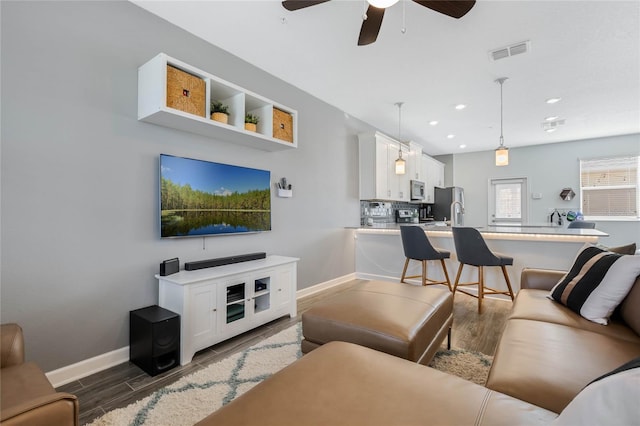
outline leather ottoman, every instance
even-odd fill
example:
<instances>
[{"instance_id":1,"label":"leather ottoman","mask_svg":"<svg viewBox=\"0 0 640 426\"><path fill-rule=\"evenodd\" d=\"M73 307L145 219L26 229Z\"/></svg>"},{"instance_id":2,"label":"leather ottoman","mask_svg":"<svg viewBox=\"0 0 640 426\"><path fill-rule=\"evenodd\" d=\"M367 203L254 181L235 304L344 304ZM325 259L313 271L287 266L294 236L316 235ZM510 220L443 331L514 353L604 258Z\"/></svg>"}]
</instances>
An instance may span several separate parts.
<instances>
[{"instance_id":1,"label":"leather ottoman","mask_svg":"<svg viewBox=\"0 0 640 426\"><path fill-rule=\"evenodd\" d=\"M400 283L377 281L362 282L344 292L316 304L302 314L303 339L301 352L306 353L330 341L344 341L364 346L421 364L427 365L432 359L445 337L449 335L453 317L453 295L447 290Z\"/></svg>"}]
</instances>

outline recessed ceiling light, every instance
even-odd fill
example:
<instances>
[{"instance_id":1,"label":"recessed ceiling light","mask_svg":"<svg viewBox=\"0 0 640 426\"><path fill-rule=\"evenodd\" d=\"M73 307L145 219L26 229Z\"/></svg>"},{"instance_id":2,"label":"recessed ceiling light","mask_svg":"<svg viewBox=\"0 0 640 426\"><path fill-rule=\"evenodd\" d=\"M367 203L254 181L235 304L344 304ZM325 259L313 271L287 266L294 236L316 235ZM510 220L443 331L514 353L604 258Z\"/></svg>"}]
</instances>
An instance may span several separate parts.
<instances>
[{"instance_id":1,"label":"recessed ceiling light","mask_svg":"<svg viewBox=\"0 0 640 426\"><path fill-rule=\"evenodd\" d=\"M545 129L546 132L551 133L556 131L558 129L554 128L548 128L550 129Z\"/></svg>"},{"instance_id":2,"label":"recessed ceiling light","mask_svg":"<svg viewBox=\"0 0 640 426\"><path fill-rule=\"evenodd\" d=\"M457 104L455 107L456 110L462 110L466 108L466 105L464 104Z\"/></svg>"},{"instance_id":3,"label":"recessed ceiling light","mask_svg":"<svg viewBox=\"0 0 640 426\"><path fill-rule=\"evenodd\" d=\"M560 101L562 99L560 98L550 98L546 100L546 103L550 104L554 104Z\"/></svg>"},{"instance_id":4,"label":"recessed ceiling light","mask_svg":"<svg viewBox=\"0 0 640 426\"><path fill-rule=\"evenodd\" d=\"M558 116L549 116L545 118L545 121L553 121L559 118Z\"/></svg>"},{"instance_id":5,"label":"recessed ceiling light","mask_svg":"<svg viewBox=\"0 0 640 426\"><path fill-rule=\"evenodd\" d=\"M432 126L436 126L438 123L438 121L434 120L433 120L428 123Z\"/></svg>"},{"instance_id":6,"label":"recessed ceiling light","mask_svg":"<svg viewBox=\"0 0 640 426\"><path fill-rule=\"evenodd\" d=\"M458 146L460 147L458 148L462 149L466 148L467 145L463 144L462 144Z\"/></svg>"},{"instance_id":7,"label":"recessed ceiling light","mask_svg":"<svg viewBox=\"0 0 640 426\"><path fill-rule=\"evenodd\" d=\"M447 135L448 140L449 139L451 139L455 138L455 135L454 134L451 134Z\"/></svg>"}]
</instances>

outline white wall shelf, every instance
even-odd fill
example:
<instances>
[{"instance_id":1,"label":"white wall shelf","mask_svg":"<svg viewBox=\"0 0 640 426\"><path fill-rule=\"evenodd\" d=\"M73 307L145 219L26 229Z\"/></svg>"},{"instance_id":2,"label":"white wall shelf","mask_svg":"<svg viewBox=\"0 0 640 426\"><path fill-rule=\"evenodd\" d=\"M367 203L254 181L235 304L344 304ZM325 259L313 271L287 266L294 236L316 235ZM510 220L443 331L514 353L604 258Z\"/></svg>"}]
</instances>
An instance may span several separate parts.
<instances>
[{"instance_id":1,"label":"white wall shelf","mask_svg":"<svg viewBox=\"0 0 640 426\"><path fill-rule=\"evenodd\" d=\"M212 138L267 151L275 151L293 148L297 148L297 128L298 116L297 111L268 99L162 53L161 53L140 67L138 71L138 120L201 135ZM167 106L167 64L204 80L206 86L205 117L199 116L176 109ZM292 142L273 137L273 113L274 107L292 116ZM229 123L225 124L210 119L210 104L212 100L220 101L229 106ZM244 117L248 112L261 118L256 132L244 130Z\"/></svg>"}]
</instances>

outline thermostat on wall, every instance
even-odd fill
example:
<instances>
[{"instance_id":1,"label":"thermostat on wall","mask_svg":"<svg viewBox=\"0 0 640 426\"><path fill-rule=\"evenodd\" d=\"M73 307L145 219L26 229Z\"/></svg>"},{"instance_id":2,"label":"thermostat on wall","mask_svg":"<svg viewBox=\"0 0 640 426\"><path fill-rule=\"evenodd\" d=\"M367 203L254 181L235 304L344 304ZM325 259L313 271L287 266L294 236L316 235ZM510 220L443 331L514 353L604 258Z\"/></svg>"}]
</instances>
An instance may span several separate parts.
<instances>
[{"instance_id":1,"label":"thermostat on wall","mask_svg":"<svg viewBox=\"0 0 640 426\"><path fill-rule=\"evenodd\" d=\"M544 198L542 197L542 193L536 192L537 193L532 193L532 199L537 200Z\"/></svg>"}]
</instances>

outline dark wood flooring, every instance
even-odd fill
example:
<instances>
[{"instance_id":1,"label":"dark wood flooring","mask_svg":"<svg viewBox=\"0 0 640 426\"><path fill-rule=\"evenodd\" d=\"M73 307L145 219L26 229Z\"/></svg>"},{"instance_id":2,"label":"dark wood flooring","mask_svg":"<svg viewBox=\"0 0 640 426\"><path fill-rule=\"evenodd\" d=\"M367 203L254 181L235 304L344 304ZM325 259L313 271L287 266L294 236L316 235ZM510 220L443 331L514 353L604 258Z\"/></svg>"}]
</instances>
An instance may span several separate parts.
<instances>
[{"instance_id":1,"label":"dark wood flooring","mask_svg":"<svg viewBox=\"0 0 640 426\"><path fill-rule=\"evenodd\" d=\"M197 353L192 362L185 366L181 366L154 377L149 376L134 364L127 362L62 386L58 390L73 393L79 398L80 408L80 423L85 424L111 410L123 407L143 398L183 377L244 349L300 321L302 313L316 302L334 294L344 291L362 280L354 280L336 288L330 289L298 300L298 316L294 318L282 318ZM477 313L477 299L458 293L455 298L452 337L452 346L493 355L512 302L494 299L485 299L482 315Z\"/></svg>"}]
</instances>

